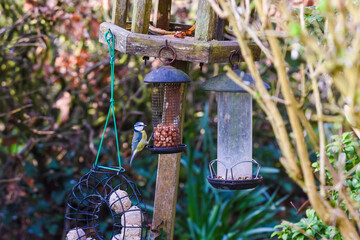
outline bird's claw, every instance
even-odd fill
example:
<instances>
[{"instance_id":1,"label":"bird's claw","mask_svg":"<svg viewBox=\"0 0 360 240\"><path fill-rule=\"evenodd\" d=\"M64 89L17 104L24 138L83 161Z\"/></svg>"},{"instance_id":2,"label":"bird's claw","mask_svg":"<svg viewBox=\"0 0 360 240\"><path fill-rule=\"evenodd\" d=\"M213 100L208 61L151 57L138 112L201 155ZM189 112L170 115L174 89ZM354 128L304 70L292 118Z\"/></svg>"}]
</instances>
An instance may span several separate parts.
<instances>
[{"instance_id":1,"label":"bird's claw","mask_svg":"<svg viewBox=\"0 0 360 240\"><path fill-rule=\"evenodd\" d=\"M150 143L150 140L154 140L153 136L153 132L149 138L149 140L145 143L148 144Z\"/></svg>"}]
</instances>

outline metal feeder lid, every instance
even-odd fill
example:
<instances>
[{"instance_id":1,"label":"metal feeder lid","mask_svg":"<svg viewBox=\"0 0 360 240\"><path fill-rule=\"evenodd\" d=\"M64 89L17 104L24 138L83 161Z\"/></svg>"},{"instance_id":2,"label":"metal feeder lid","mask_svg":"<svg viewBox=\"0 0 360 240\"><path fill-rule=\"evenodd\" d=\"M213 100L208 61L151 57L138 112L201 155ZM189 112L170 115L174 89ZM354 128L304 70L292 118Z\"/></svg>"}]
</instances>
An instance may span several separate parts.
<instances>
[{"instance_id":1,"label":"metal feeder lid","mask_svg":"<svg viewBox=\"0 0 360 240\"><path fill-rule=\"evenodd\" d=\"M200 85L200 89L206 91L228 92L247 92L226 75L228 73L224 73L219 75L218 75L207 80L203 83ZM238 69L234 70L233 70L243 81L246 85L251 86L249 87L255 86L255 84L254 80L251 75L247 74L244 72ZM269 85L264 82L265 83L263 83L266 88L266 89L270 89Z\"/></svg>"},{"instance_id":2,"label":"metal feeder lid","mask_svg":"<svg viewBox=\"0 0 360 240\"><path fill-rule=\"evenodd\" d=\"M145 77L144 82L149 83L182 83L189 82L191 81L188 75L184 72L171 66L163 66L158 69L151 72Z\"/></svg>"}]
</instances>

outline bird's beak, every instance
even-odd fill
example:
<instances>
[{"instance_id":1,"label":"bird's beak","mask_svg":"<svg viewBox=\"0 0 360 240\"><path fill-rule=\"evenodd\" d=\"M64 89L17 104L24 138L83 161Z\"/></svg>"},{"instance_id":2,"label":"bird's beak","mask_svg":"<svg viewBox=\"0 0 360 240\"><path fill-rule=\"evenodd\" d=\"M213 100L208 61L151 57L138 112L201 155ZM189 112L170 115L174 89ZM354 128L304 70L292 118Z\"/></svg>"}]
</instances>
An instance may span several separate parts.
<instances>
[{"instance_id":1,"label":"bird's beak","mask_svg":"<svg viewBox=\"0 0 360 240\"><path fill-rule=\"evenodd\" d=\"M144 124L144 127L148 126Z\"/></svg>"}]
</instances>

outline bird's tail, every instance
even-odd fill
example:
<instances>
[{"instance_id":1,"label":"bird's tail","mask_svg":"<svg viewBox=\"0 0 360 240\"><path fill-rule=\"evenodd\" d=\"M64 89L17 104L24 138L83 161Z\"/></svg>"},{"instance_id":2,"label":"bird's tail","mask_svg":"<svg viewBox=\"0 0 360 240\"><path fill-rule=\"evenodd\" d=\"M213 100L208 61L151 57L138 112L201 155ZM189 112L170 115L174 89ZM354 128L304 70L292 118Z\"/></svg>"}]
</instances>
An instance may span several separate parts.
<instances>
[{"instance_id":1,"label":"bird's tail","mask_svg":"<svg viewBox=\"0 0 360 240\"><path fill-rule=\"evenodd\" d=\"M132 154L130 161L130 167L132 164L132 162L134 158L137 151L135 150Z\"/></svg>"}]
</instances>

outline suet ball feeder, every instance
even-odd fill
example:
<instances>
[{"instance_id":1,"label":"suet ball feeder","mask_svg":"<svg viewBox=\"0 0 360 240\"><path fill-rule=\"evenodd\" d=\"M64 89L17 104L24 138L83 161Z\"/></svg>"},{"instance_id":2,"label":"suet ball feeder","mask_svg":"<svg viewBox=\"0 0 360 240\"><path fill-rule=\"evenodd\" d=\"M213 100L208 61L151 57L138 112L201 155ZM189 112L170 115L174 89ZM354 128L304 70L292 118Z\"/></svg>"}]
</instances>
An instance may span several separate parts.
<instances>
[{"instance_id":1,"label":"suet ball feeder","mask_svg":"<svg viewBox=\"0 0 360 240\"><path fill-rule=\"evenodd\" d=\"M106 235L102 230L101 226L107 225L105 231L111 231L111 239L116 240L123 240L130 239L135 240L146 239L148 233L148 229L145 208L141 195L136 185L126 178L120 171L116 172L112 170L97 168L93 168L85 175L81 177L79 181L73 188L68 197L67 204L68 210L65 216L65 226L68 240L77 240L94 239L101 240L106 239Z\"/></svg>"}]
</instances>

